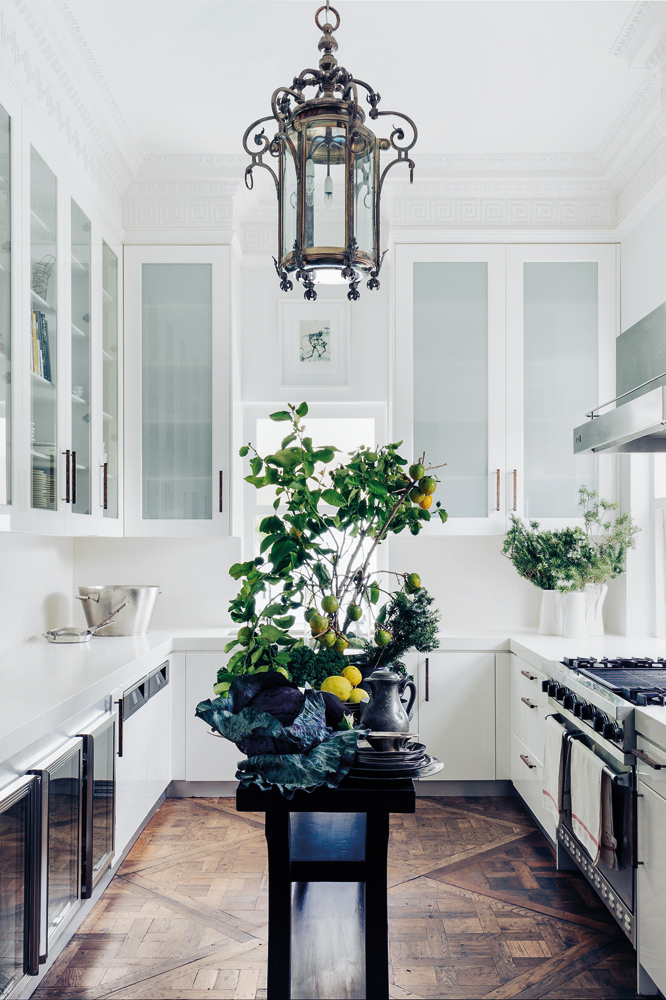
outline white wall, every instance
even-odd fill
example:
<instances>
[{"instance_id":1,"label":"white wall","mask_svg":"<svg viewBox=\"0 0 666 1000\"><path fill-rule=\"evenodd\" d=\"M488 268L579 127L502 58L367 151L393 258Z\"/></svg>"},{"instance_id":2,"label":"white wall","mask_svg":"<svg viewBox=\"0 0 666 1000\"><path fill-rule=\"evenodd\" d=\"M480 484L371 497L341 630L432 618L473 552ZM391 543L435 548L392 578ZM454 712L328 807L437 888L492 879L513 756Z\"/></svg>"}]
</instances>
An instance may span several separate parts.
<instances>
[{"instance_id":1,"label":"white wall","mask_svg":"<svg viewBox=\"0 0 666 1000\"><path fill-rule=\"evenodd\" d=\"M241 333L242 401L246 402L355 400L386 401L388 392L389 294L389 270L382 271L380 290L371 292L361 283L361 299L351 305L349 373L349 386L311 389L280 387L279 301L303 301L303 289L297 282L291 293L281 292L273 265L264 267L247 267L242 269ZM327 299L346 302L347 286L318 286L318 302Z\"/></svg>"},{"instance_id":2,"label":"white wall","mask_svg":"<svg viewBox=\"0 0 666 1000\"><path fill-rule=\"evenodd\" d=\"M627 235L621 244L621 332L626 330L666 300L666 198L650 210L649 214Z\"/></svg>"},{"instance_id":3,"label":"white wall","mask_svg":"<svg viewBox=\"0 0 666 1000\"><path fill-rule=\"evenodd\" d=\"M229 576L229 567L240 559L240 540L233 538L170 539L158 538L141 539L137 538L79 538L74 540L74 556L73 579L74 587L104 584L158 584L161 590L152 623L156 628L168 628L172 626L204 627L229 625L228 602L238 591L238 583ZM75 611L75 623L85 625L83 610Z\"/></svg>"},{"instance_id":4,"label":"white wall","mask_svg":"<svg viewBox=\"0 0 666 1000\"><path fill-rule=\"evenodd\" d=\"M47 629L72 624L73 584L72 553L73 539L42 537L20 533L0 534L0 648L7 648L40 635Z\"/></svg>"}]
</instances>

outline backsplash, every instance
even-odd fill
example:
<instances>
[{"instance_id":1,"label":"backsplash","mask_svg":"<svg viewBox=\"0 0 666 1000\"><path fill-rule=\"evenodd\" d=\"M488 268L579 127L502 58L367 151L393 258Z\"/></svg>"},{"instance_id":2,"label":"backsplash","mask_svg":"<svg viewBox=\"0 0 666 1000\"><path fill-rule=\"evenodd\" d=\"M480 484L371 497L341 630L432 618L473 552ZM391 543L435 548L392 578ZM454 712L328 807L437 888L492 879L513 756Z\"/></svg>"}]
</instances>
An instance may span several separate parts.
<instances>
[{"instance_id":1,"label":"backsplash","mask_svg":"<svg viewBox=\"0 0 666 1000\"><path fill-rule=\"evenodd\" d=\"M666 372L666 303L663 303L621 334L616 340L616 392L618 396L627 393L649 380ZM620 402L625 403L641 393L632 393Z\"/></svg>"}]
</instances>

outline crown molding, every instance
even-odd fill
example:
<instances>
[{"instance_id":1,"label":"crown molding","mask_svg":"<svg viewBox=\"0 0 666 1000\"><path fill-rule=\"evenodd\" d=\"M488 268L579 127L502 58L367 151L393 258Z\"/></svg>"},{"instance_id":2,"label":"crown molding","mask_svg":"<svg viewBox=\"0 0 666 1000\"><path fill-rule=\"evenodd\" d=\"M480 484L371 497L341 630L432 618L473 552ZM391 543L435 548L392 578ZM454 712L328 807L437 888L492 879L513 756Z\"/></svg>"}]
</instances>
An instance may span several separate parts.
<instances>
[{"instance_id":1,"label":"crown molding","mask_svg":"<svg viewBox=\"0 0 666 1000\"><path fill-rule=\"evenodd\" d=\"M658 0L639 0L635 5L610 50L611 55L619 57L628 56L630 50L636 42L637 38L661 6Z\"/></svg>"},{"instance_id":2,"label":"crown molding","mask_svg":"<svg viewBox=\"0 0 666 1000\"><path fill-rule=\"evenodd\" d=\"M81 92L77 83L65 66L66 56L56 34L49 33L49 20L38 16L40 4L24 0L12 0L11 6L0 10L0 67L24 104L70 162L74 164L117 213L119 195L133 177L132 165L120 154L114 141L100 124L98 111Z\"/></svg>"}]
</instances>

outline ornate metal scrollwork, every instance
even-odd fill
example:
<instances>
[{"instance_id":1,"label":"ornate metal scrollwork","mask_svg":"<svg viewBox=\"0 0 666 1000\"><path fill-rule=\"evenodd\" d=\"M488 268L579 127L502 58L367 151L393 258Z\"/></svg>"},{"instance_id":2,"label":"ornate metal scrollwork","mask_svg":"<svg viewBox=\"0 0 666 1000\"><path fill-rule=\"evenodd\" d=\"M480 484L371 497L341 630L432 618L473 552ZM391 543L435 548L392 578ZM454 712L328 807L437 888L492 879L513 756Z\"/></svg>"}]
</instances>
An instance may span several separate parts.
<instances>
[{"instance_id":1,"label":"ornate metal scrollwork","mask_svg":"<svg viewBox=\"0 0 666 1000\"><path fill-rule=\"evenodd\" d=\"M381 95L337 62L338 43L333 34L341 24L338 12L327 3L316 10L315 22L322 34L318 43L320 57L317 67L307 67L294 77L290 86L279 86L271 96L271 114L257 120L245 132L242 145L251 159L245 171L245 185L252 189L255 166L268 170L274 180L279 204L279 254L274 260L282 291L293 289L290 275L303 284L305 299L316 300L315 280L317 270L338 269L342 278L349 281L348 299L355 302L359 297L358 286L364 274L369 276L367 286L371 291L381 287L378 278L385 252L379 250L380 197L386 175L394 165L405 162L413 179L414 162L409 154L417 140L417 129L411 118L401 113L379 110ZM314 209L315 163L328 162L324 194L329 206L333 204L332 157L337 166L344 166L345 176L353 178L353 183L345 185L342 202L335 202L343 216L348 246L314 245L314 234L326 232L327 226L320 227ZM355 234L358 212L364 213L364 226L370 219L374 230L372 242L364 235L362 246L372 243L374 251L360 250ZM376 137L366 123L366 116L371 122L388 115L399 120L387 138ZM291 253L283 252L285 229L297 235ZM393 150L395 157L380 171L379 152ZM277 128L273 138L267 137L265 123L275 121ZM274 171L264 160L267 154L280 162ZM362 108L359 93L363 89L369 110ZM305 97L308 89L314 89L313 97ZM342 197L336 183L336 199Z\"/></svg>"}]
</instances>

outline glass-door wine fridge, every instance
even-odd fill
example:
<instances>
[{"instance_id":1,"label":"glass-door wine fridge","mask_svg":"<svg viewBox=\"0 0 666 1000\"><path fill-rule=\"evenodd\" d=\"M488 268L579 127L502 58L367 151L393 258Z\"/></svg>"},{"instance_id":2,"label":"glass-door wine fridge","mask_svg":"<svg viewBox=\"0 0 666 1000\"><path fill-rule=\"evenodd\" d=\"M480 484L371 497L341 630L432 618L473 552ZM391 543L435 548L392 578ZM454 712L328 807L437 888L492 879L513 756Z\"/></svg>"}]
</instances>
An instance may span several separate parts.
<instances>
[{"instance_id":1,"label":"glass-door wine fridge","mask_svg":"<svg viewBox=\"0 0 666 1000\"><path fill-rule=\"evenodd\" d=\"M111 864L114 852L115 822L115 738L117 715L114 711L104 715L82 733L84 757L82 861L82 898L90 898L99 880Z\"/></svg>"},{"instance_id":2,"label":"glass-door wine fridge","mask_svg":"<svg viewBox=\"0 0 666 1000\"><path fill-rule=\"evenodd\" d=\"M41 861L40 894L40 962L47 960L49 946L81 898L82 796L83 762L83 739L77 737L69 740L30 771L41 779Z\"/></svg>"},{"instance_id":3,"label":"glass-door wine fridge","mask_svg":"<svg viewBox=\"0 0 666 1000\"><path fill-rule=\"evenodd\" d=\"M33 775L27 775L12 783L0 792L0 999L8 998L17 992L24 976L37 974L39 967L39 809L40 779Z\"/></svg>"}]
</instances>

